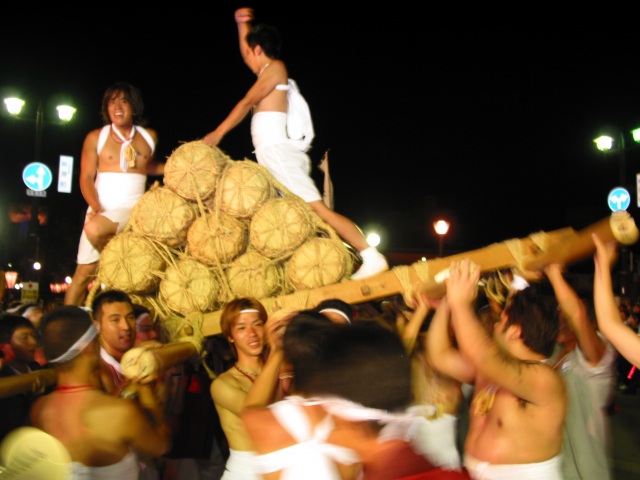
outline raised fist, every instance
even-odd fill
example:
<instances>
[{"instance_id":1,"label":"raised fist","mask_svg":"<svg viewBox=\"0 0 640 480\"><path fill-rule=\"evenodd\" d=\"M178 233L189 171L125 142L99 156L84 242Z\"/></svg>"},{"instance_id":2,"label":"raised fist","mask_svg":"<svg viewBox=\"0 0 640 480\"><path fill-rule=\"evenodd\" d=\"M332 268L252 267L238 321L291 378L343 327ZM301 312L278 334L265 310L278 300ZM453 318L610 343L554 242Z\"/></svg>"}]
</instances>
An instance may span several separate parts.
<instances>
[{"instance_id":1,"label":"raised fist","mask_svg":"<svg viewBox=\"0 0 640 480\"><path fill-rule=\"evenodd\" d=\"M234 16L236 23L244 23L251 22L254 18L253 13L253 9L251 8L241 8L236 10Z\"/></svg>"}]
</instances>

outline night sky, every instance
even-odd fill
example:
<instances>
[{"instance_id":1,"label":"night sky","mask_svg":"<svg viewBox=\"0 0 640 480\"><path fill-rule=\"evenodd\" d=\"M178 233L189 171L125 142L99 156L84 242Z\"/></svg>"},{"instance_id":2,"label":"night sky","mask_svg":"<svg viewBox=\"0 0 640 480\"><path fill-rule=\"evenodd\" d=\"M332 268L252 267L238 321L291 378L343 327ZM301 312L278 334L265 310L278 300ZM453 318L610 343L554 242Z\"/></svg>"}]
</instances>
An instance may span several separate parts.
<instances>
[{"instance_id":1,"label":"night sky","mask_svg":"<svg viewBox=\"0 0 640 480\"><path fill-rule=\"evenodd\" d=\"M297 9L277 1L254 4L257 20L278 26L284 38L282 57L311 107L316 136L311 152L315 178L321 186L322 174L315 166L328 148L336 208L366 231L375 226L383 235L382 251L436 251L439 244L431 223L442 214L453 222L445 243L445 254L484 247L495 242L566 227L583 228L608 216L607 193L618 184L618 157L597 152L592 139L608 124L625 132L628 147L634 146L628 131L640 124L640 58L637 54L636 28L622 29L598 20L566 23L507 21L467 14L467 19L443 14L423 16L407 8L337 7L328 3ZM9 87L19 88L23 97L33 104L30 116L35 119L35 103L42 99L46 118L54 118L48 108L59 94L65 94L79 110L72 124L65 126L45 125L41 160L51 166L56 176L59 154L75 156L77 169L84 135L103 124L99 115L102 92L115 81L129 81L142 89L149 126L159 131L158 159L166 159L180 143L199 139L218 125L256 79L240 58L233 14L238 2L212 2L204 9L182 2L169 9L146 9L139 15L136 6L114 5L83 11L57 6L54 12L39 9L17 12L25 21L3 25L0 52L0 89L4 98ZM9 203L30 203L20 176L25 165L34 160L35 124L13 120L0 115L1 200L4 210ZM76 168L73 194L60 194L50 190L43 204L48 207L53 230L65 232L56 261L73 269L78 238L86 205L79 192ZM253 158L248 116L219 146L234 159ZM636 217L635 173L640 171L640 151L629 147L626 153L627 185L634 197L629 211ZM59 34L60 22L71 22L68 33Z\"/></svg>"}]
</instances>

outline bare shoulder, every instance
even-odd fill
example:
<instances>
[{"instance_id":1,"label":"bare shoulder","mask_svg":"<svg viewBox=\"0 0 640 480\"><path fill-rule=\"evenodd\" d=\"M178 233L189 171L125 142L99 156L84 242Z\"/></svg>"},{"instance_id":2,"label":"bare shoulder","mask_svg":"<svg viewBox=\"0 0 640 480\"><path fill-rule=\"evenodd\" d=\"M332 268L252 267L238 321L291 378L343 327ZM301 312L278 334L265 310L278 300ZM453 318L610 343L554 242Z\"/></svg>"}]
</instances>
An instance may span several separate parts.
<instances>
[{"instance_id":1,"label":"bare shoulder","mask_svg":"<svg viewBox=\"0 0 640 480\"><path fill-rule=\"evenodd\" d=\"M126 399L107 394L102 394L95 397L91 403L88 415L89 419L100 424L108 424L111 428L129 425L131 421L138 418L143 413L141 408L134 400Z\"/></svg>"},{"instance_id":2,"label":"bare shoulder","mask_svg":"<svg viewBox=\"0 0 640 480\"><path fill-rule=\"evenodd\" d=\"M101 128L95 129L89 132L85 137L85 144L91 143L92 144L97 144L99 136L102 130L102 126Z\"/></svg>"},{"instance_id":3,"label":"bare shoulder","mask_svg":"<svg viewBox=\"0 0 640 480\"><path fill-rule=\"evenodd\" d=\"M146 127L143 127L152 137L157 143L158 138L158 134L156 130L152 128Z\"/></svg>"}]
</instances>

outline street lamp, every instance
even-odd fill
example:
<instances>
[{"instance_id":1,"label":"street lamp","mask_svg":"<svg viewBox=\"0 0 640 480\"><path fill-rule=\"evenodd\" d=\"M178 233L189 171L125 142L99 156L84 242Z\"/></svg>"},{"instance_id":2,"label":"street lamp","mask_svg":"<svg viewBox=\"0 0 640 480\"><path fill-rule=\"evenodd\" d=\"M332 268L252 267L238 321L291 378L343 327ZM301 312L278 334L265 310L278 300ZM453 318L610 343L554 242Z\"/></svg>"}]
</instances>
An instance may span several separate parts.
<instances>
[{"instance_id":1,"label":"street lamp","mask_svg":"<svg viewBox=\"0 0 640 480\"><path fill-rule=\"evenodd\" d=\"M441 258L443 255L443 241L444 237L448 232L450 224L447 220L440 219L436 221L433 224L435 232L439 235L439 251L438 256Z\"/></svg>"},{"instance_id":2,"label":"street lamp","mask_svg":"<svg viewBox=\"0 0 640 480\"><path fill-rule=\"evenodd\" d=\"M38 102L35 120L20 115L26 103L23 99L15 97L4 98L4 103L5 107L11 116L17 120L34 122L36 130L34 161L41 162L42 140L42 133L45 122L42 101ZM39 254L40 240L38 231L39 227L39 196L32 196L31 215L28 231L28 237L35 240L35 256L37 261ZM74 107L62 104L56 107L58 117L58 121L45 123L59 125L68 123L73 117L76 111Z\"/></svg>"},{"instance_id":3,"label":"street lamp","mask_svg":"<svg viewBox=\"0 0 640 480\"><path fill-rule=\"evenodd\" d=\"M615 135L602 135L594 139L597 149L606 153L614 150L618 153L619 169L619 176L618 181L620 187L626 188L626 153L625 136L622 130L615 128ZM634 270L630 260L629 249L623 244L620 249L619 285L621 296L626 295L628 272ZM630 131L633 139L636 143L640 143L640 127Z\"/></svg>"},{"instance_id":4,"label":"street lamp","mask_svg":"<svg viewBox=\"0 0 640 480\"><path fill-rule=\"evenodd\" d=\"M616 128L615 136L604 134L593 140L597 148L597 149L605 153L615 149L618 155L619 165L619 178L618 180L621 187L625 187L626 183L626 159L625 154L626 150L624 133L619 129ZM640 127L630 131L635 142L640 144Z\"/></svg>"}]
</instances>

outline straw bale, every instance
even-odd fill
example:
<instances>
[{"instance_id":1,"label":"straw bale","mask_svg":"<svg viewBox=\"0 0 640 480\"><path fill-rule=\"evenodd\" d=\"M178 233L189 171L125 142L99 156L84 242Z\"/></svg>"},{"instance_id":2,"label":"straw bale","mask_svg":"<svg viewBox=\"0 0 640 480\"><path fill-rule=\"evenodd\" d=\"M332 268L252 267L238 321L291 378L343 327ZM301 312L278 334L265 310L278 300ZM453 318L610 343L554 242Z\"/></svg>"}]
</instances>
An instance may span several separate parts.
<instances>
[{"instance_id":1,"label":"straw bale","mask_svg":"<svg viewBox=\"0 0 640 480\"><path fill-rule=\"evenodd\" d=\"M143 236L129 230L120 233L112 238L101 252L98 273L98 282L106 284L112 288L121 290L131 293L149 293L155 291L160 281L159 275L166 267L166 262L156 249L151 241Z\"/></svg>"},{"instance_id":2,"label":"straw bale","mask_svg":"<svg viewBox=\"0 0 640 480\"><path fill-rule=\"evenodd\" d=\"M216 202L219 209L233 216L240 218L250 218L263 204L267 199L274 198L277 194L272 181L272 177L266 169L253 161L246 160L231 161L221 176L217 186L216 197Z\"/></svg>"},{"instance_id":3,"label":"straw bale","mask_svg":"<svg viewBox=\"0 0 640 480\"><path fill-rule=\"evenodd\" d=\"M337 283L349 277L351 271L350 256L342 241L327 238L315 237L306 242L296 250L286 263L285 271L287 280L294 290L311 289Z\"/></svg>"},{"instance_id":4,"label":"straw bale","mask_svg":"<svg viewBox=\"0 0 640 480\"><path fill-rule=\"evenodd\" d=\"M165 273L159 285L158 298L166 310L180 314L186 314L194 312L203 312L210 311L216 302L219 287L219 283L213 271L209 267L189 256L185 256L167 267Z\"/></svg>"},{"instance_id":5,"label":"straw bale","mask_svg":"<svg viewBox=\"0 0 640 480\"><path fill-rule=\"evenodd\" d=\"M256 251L272 259L290 255L309 238L314 229L315 223L313 217L314 213L308 205L299 197L291 196L270 199L251 217L249 241Z\"/></svg>"},{"instance_id":6,"label":"straw bale","mask_svg":"<svg viewBox=\"0 0 640 480\"><path fill-rule=\"evenodd\" d=\"M211 196L215 191L216 184L219 176L231 159L219 149L201 141L193 141L182 144L174 150L167 160L164 171L164 184L175 193L190 201L201 201Z\"/></svg>"},{"instance_id":7,"label":"straw bale","mask_svg":"<svg viewBox=\"0 0 640 480\"><path fill-rule=\"evenodd\" d=\"M196 219L188 230L187 241L187 247L189 254L206 265L215 266L226 264L230 262L245 250L247 242L248 229L245 223L223 212L216 213L208 213Z\"/></svg>"},{"instance_id":8,"label":"straw bale","mask_svg":"<svg viewBox=\"0 0 640 480\"><path fill-rule=\"evenodd\" d=\"M238 297L252 296L259 299L280 294L283 288L283 274L282 269L279 264L255 251L251 250L241 255L233 261L226 271L226 276L229 287L232 293Z\"/></svg>"},{"instance_id":9,"label":"straw bale","mask_svg":"<svg viewBox=\"0 0 640 480\"><path fill-rule=\"evenodd\" d=\"M130 221L133 231L154 239L170 247L178 247L186 244L188 229L197 217L196 205L188 201L165 186L148 189L132 209Z\"/></svg>"}]
</instances>

